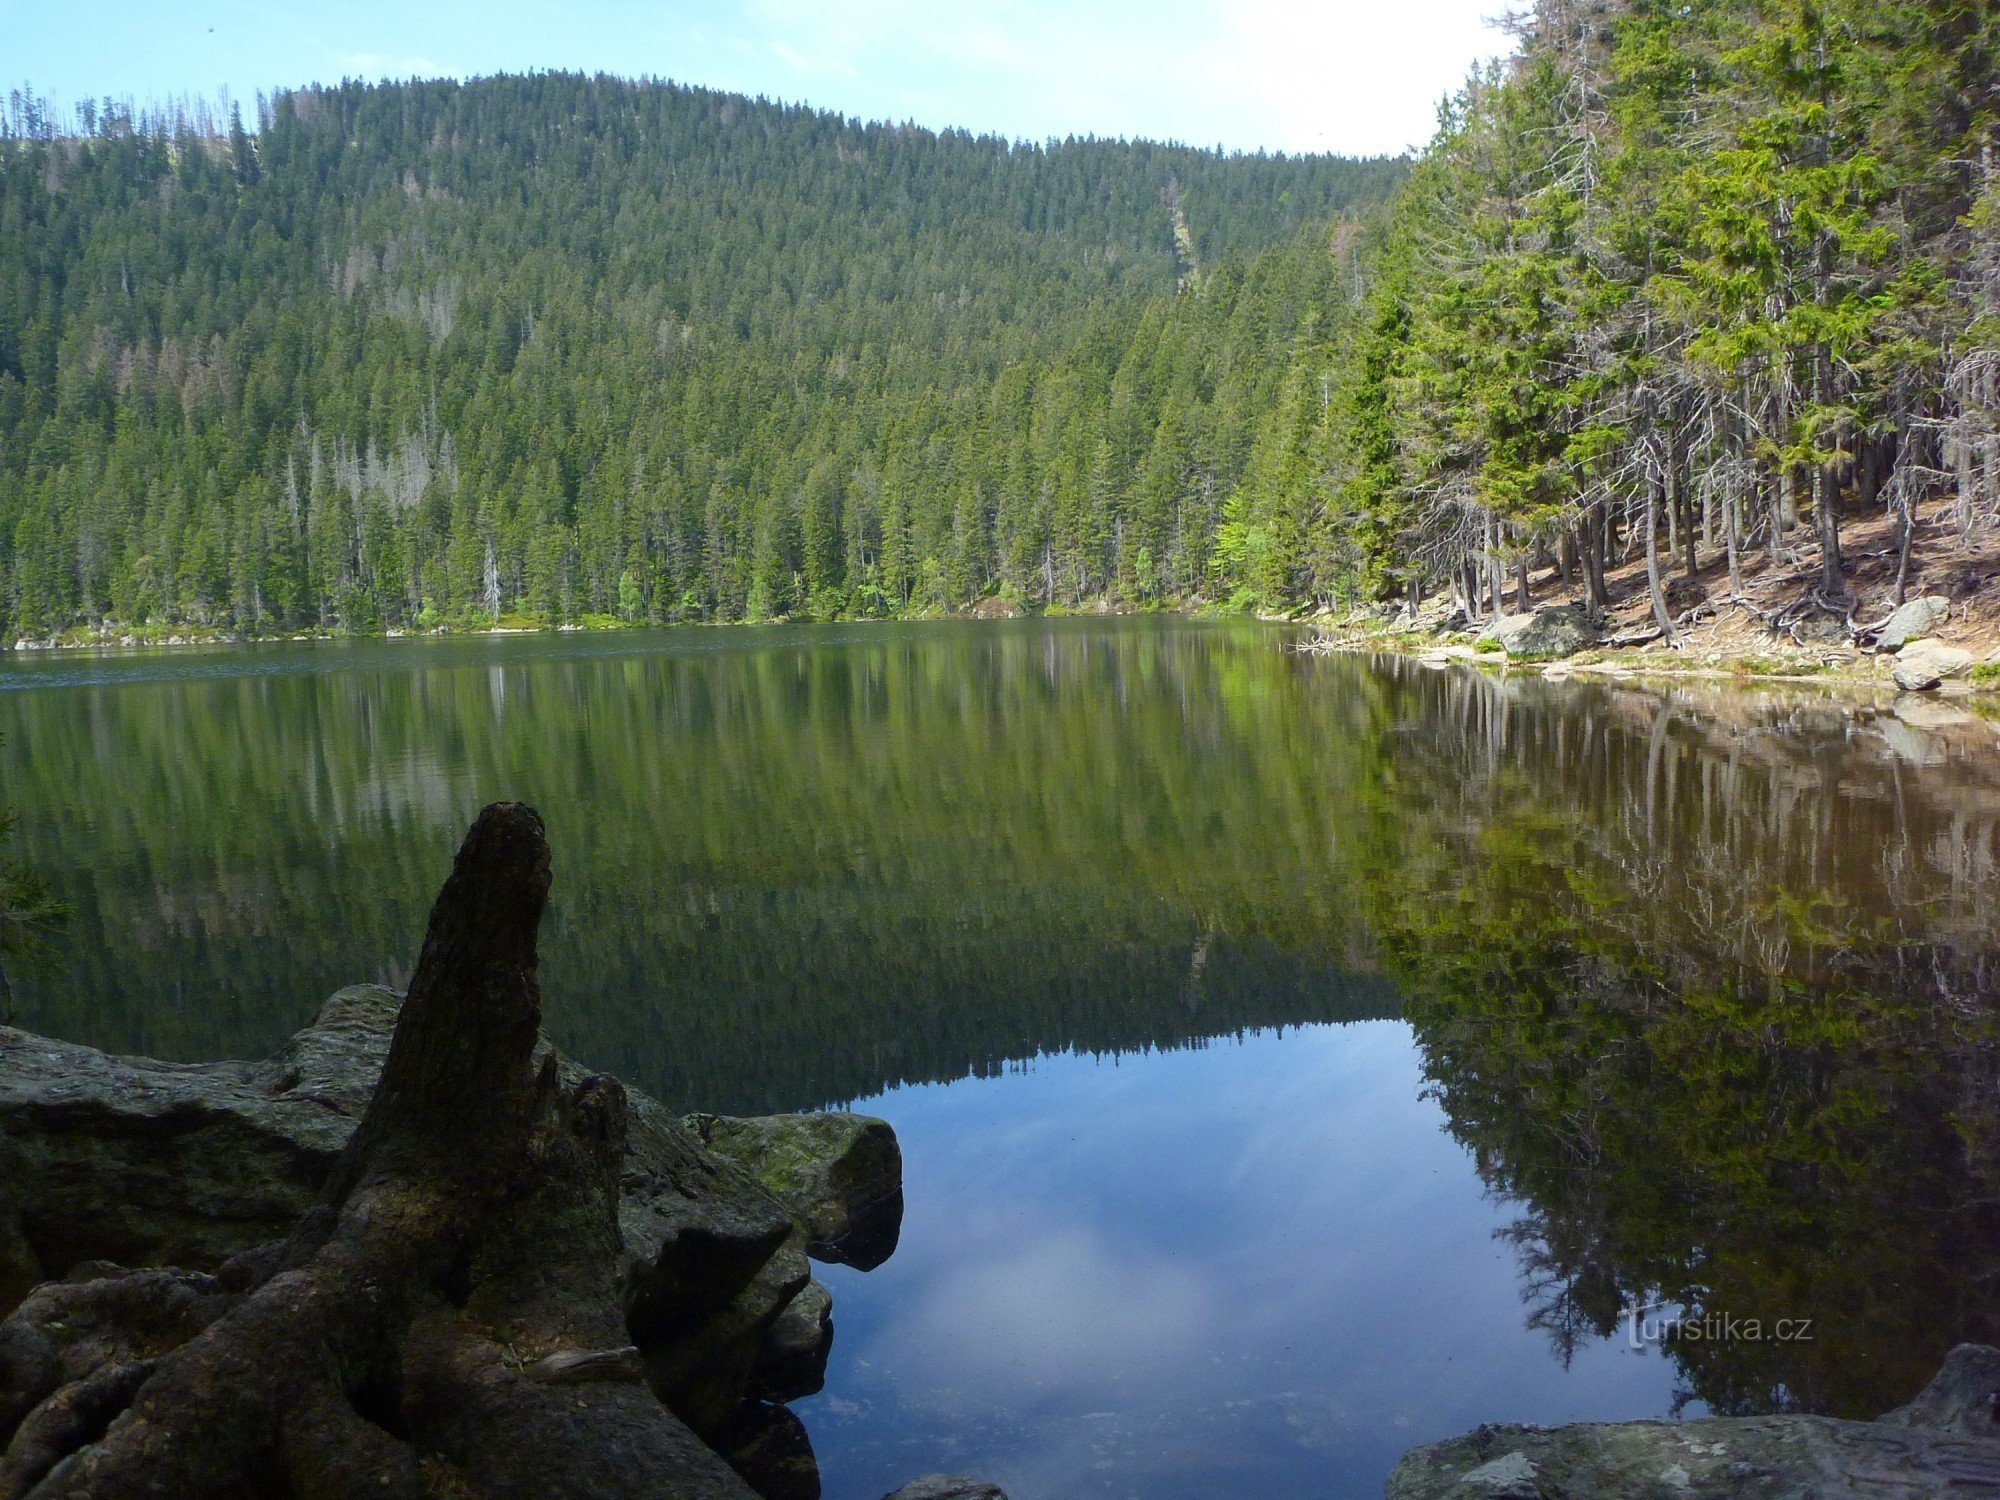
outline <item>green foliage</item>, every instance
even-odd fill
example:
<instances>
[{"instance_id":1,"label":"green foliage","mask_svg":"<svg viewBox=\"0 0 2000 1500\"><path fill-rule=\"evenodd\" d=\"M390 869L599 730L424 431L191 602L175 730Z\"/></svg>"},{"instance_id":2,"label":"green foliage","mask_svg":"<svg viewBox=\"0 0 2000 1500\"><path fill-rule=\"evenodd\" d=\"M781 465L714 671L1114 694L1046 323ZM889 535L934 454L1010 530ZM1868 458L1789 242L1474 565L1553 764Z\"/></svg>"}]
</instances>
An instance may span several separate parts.
<instances>
[{"instance_id":1,"label":"green foliage","mask_svg":"<svg viewBox=\"0 0 2000 1500\"><path fill-rule=\"evenodd\" d=\"M1439 131L1389 211L1362 236L1354 281L1359 313L1332 321L1326 346L1296 351L1292 373L1326 392L1301 433L1266 414L1305 463L1278 479L1276 501L1238 491L1253 508L1219 537L1221 566L1260 599L1282 575L1284 597L1374 596L1449 580L1482 613L1516 564L1588 558L1600 577L1615 535L1636 546L1697 488L1711 509L1703 526L1780 549L1797 507L1812 511L1829 591L1839 593L1839 516L1901 468L1906 484L1933 484L1957 463L1946 428L1990 432L1998 419L1947 377L1951 359L1994 346L2000 267L1992 151L2000 124L2000 13L1950 0L1702 0L1598 7L1540 0L1523 14L1519 55L1474 75L1443 112Z\"/></svg>"},{"instance_id":2,"label":"green foliage","mask_svg":"<svg viewBox=\"0 0 2000 1500\"><path fill-rule=\"evenodd\" d=\"M253 138L237 122L95 111L67 135L30 99L0 131L0 636L44 637L80 623L243 631L413 629L524 615L553 626L603 614L633 623L931 613L960 608L1002 585L1043 606L1117 593L1148 553L1151 597L1189 600L1215 591L1212 536L1293 345L1325 291L1326 224L1392 189L1402 162L1231 155L1153 144L1074 139L1038 146L874 124L697 89L554 75L303 90L276 97ZM1203 268L1199 291L1179 296L1170 184Z\"/></svg>"}]
</instances>

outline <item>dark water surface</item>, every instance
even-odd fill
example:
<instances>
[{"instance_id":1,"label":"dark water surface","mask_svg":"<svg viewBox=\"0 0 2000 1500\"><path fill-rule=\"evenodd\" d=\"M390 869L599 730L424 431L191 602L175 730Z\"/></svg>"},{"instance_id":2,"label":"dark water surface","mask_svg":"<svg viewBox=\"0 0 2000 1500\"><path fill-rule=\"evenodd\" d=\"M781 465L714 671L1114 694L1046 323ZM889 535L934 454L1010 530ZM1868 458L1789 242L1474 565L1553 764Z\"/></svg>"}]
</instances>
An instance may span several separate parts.
<instances>
[{"instance_id":1,"label":"dark water surface","mask_svg":"<svg viewBox=\"0 0 2000 1500\"><path fill-rule=\"evenodd\" d=\"M18 1024L119 1050L185 1058L265 1053L342 983L402 975L460 832L485 800L518 796L544 810L557 864L543 957L550 1029L571 1052L675 1103L743 1114L851 1101L894 1122L906 1148L909 1213L898 1255L868 1276L829 1267L838 1331L826 1393L802 1404L834 1500L868 1500L919 1471L956 1468L1036 1496L1369 1495L1404 1446L1488 1421L1799 1409L1868 1416L1909 1396L1954 1341L2000 1337L2000 1105L1994 1039L2000 736L1951 704L1855 713L1805 693L1668 692L1292 654L1267 627L1145 620L779 628L256 647L0 663L0 796L23 809L22 849L80 908L65 976L23 985ZM1632 1349L1623 1309L1658 1302L1690 1319L1756 1319L1766 1333Z\"/></svg>"}]
</instances>

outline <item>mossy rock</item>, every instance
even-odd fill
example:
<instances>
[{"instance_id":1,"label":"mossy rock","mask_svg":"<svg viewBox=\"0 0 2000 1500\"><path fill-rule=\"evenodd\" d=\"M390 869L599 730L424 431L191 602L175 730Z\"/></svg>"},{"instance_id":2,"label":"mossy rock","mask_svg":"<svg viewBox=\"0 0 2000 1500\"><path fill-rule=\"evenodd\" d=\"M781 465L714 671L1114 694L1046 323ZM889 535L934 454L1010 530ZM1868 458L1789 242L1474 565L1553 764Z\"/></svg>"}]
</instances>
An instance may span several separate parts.
<instances>
[{"instance_id":1,"label":"mossy rock","mask_svg":"<svg viewBox=\"0 0 2000 1500\"><path fill-rule=\"evenodd\" d=\"M871 1270L891 1254L899 1237L903 1203L901 1151L891 1127L880 1119L846 1112L742 1118L691 1114L684 1123L711 1152L744 1168L807 1229L812 1257Z\"/></svg>"}]
</instances>

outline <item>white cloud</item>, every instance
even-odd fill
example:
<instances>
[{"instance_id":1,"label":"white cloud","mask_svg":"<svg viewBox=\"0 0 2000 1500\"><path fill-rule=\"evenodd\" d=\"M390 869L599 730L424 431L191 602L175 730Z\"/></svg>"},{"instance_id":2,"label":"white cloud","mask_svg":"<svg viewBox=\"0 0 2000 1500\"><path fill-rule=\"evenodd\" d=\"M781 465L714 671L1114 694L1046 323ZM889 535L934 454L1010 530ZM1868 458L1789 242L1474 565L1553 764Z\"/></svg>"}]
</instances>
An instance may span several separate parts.
<instances>
[{"instance_id":1,"label":"white cloud","mask_svg":"<svg viewBox=\"0 0 2000 1500\"><path fill-rule=\"evenodd\" d=\"M341 53L338 60L343 71L349 76L366 79L389 78L432 78L465 76L466 70L419 55L387 55L373 52Z\"/></svg>"},{"instance_id":2,"label":"white cloud","mask_svg":"<svg viewBox=\"0 0 2000 1500\"><path fill-rule=\"evenodd\" d=\"M795 73L837 74L861 86L854 94L822 101L845 110L1034 137L1073 134L1147 136L1248 149L1396 151L1429 137L1438 99L1457 85L1476 58L1505 51L1506 39L1483 20L1497 0L1400 0L1395 6L1349 0L1163 0L1086 4L1031 0L1002 9L887 0L746 0L742 18Z\"/></svg>"}]
</instances>

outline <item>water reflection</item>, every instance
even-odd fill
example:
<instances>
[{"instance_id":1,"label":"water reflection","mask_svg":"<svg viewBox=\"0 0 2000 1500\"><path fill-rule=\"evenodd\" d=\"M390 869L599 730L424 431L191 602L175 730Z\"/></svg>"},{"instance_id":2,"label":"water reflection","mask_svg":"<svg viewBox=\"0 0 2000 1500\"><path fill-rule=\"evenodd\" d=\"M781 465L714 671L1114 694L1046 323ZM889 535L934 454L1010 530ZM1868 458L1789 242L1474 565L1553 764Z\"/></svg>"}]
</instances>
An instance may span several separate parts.
<instances>
[{"instance_id":1,"label":"water reflection","mask_svg":"<svg viewBox=\"0 0 2000 1500\"><path fill-rule=\"evenodd\" d=\"M867 1105L898 1120L905 1146L909 1209L897 1258L869 1277L842 1275L834 1285L839 1329L826 1395L802 1408L822 1453L829 1500L873 1500L899 1475L939 1466L993 1476L1016 1495L1373 1495L1404 1446L1497 1418L1551 1421L1655 1413L1667 1402L1675 1373L1658 1354L1631 1354L1615 1338L1584 1349L1567 1372L1520 1319L1513 1256L1495 1235L1509 1221L1421 1088L1421 1058L1406 1027L1380 1022L1253 1037L1241 1044L1104 1062L1062 1056L1003 1079L895 1091Z\"/></svg>"},{"instance_id":2,"label":"water reflection","mask_svg":"<svg viewBox=\"0 0 2000 1500\"><path fill-rule=\"evenodd\" d=\"M994 1454L1113 1452L1142 1493L1168 1492L1136 1456L1159 1449L1187 1474L1362 1474L1418 1436L1505 1414L1553 1421L1603 1392L1604 1414L1791 1407L1867 1416L1905 1398L1958 1339L2000 1337L1987 1304L2000 1260L2000 1089L1995 1088L2000 736L1956 704L1907 703L1856 714L1812 692L1665 691L1285 654L1261 627L1128 621L744 631L285 648L227 656L0 667L0 782L25 813L24 846L82 912L70 975L24 993L24 1024L112 1047L181 1057L263 1053L341 982L398 973L455 836L481 801L521 795L549 814L559 875L544 951L552 1023L569 1049L669 1099L742 1113L880 1095L913 1157L906 1245L879 1281L844 1281L839 1375L814 1421L831 1472L907 1429ZM1683 1346L1640 1376L1602 1366L1622 1305L1663 1298L1691 1311L1817 1320L1811 1344Z\"/></svg>"}]
</instances>

